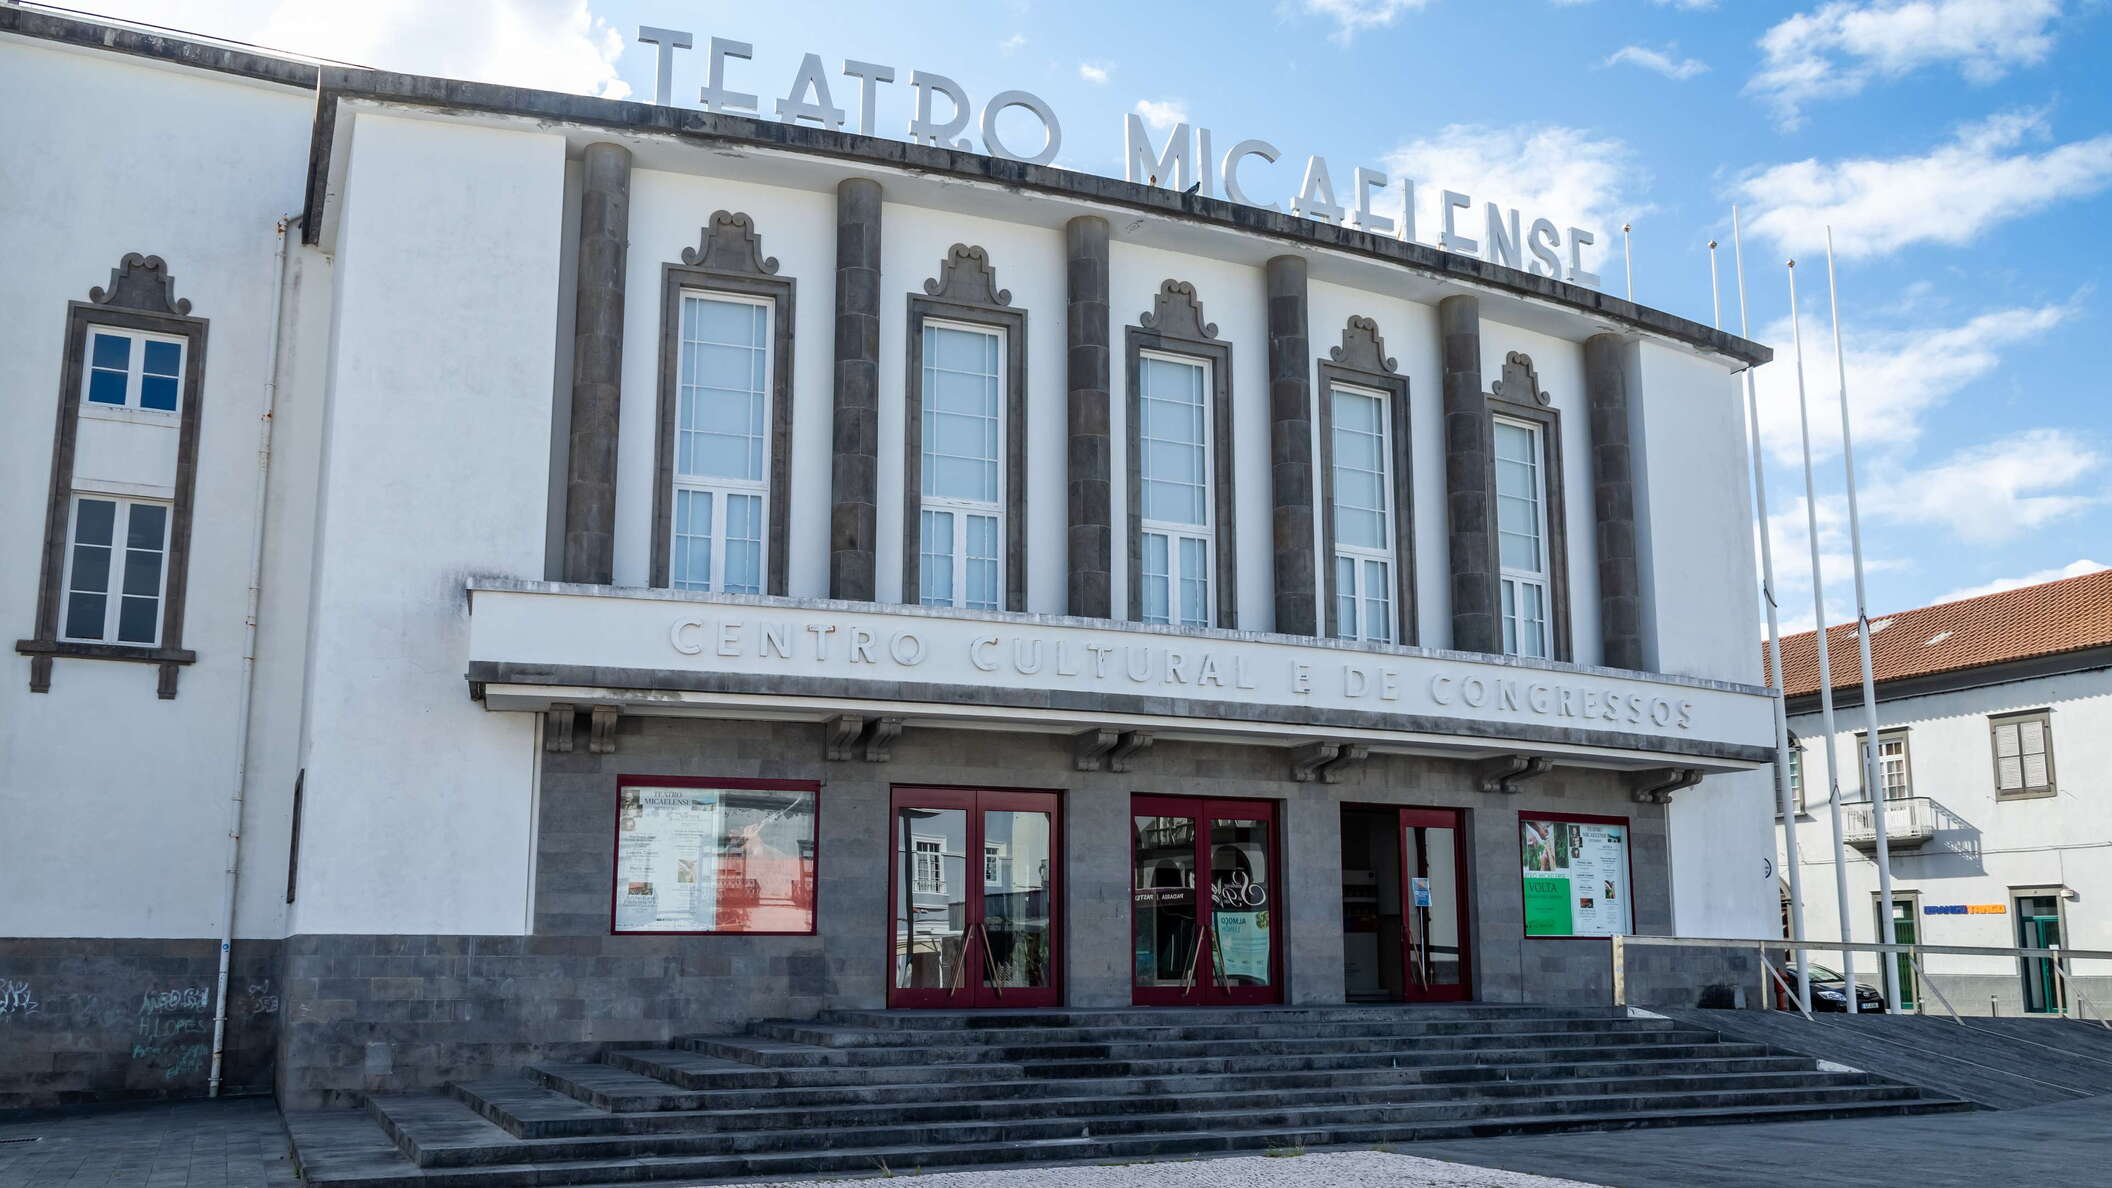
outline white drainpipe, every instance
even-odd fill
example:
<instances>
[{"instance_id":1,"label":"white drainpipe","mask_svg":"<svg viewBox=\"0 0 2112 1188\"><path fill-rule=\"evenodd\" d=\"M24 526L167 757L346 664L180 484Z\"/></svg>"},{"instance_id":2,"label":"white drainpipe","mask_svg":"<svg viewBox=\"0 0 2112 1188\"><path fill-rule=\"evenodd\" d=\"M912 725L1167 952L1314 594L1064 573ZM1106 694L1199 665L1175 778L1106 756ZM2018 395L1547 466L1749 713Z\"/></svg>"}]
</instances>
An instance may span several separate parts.
<instances>
[{"instance_id":1,"label":"white drainpipe","mask_svg":"<svg viewBox=\"0 0 2112 1188\"><path fill-rule=\"evenodd\" d=\"M279 219L271 289L273 302L266 372L260 413L255 485L255 512L250 550L240 696L236 716L236 737L223 892L211 1064L207 1091L212 1098L220 1095L228 1008L228 992L242 824L246 793L251 709L253 703L269 476L285 304L285 289L290 229L300 220L297 214Z\"/></svg>"}]
</instances>

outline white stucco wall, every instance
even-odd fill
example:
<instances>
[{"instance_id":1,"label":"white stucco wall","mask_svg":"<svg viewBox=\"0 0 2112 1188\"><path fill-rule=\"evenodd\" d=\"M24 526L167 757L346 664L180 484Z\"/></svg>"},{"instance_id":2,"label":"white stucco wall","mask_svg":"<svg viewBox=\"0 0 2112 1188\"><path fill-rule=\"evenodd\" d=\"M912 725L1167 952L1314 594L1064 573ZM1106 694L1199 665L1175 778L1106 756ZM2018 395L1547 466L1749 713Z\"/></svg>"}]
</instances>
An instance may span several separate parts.
<instances>
[{"instance_id":1,"label":"white stucco wall","mask_svg":"<svg viewBox=\"0 0 2112 1188\"><path fill-rule=\"evenodd\" d=\"M309 645L301 887L290 925L293 932L511 933L524 929L535 719L487 713L470 700L465 682L468 576L543 573L550 395L564 173L562 137L368 113L340 120L338 135L352 137L336 269L336 320L323 447L322 506L315 525L314 610Z\"/></svg>"},{"instance_id":2,"label":"white stucco wall","mask_svg":"<svg viewBox=\"0 0 2112 1188\"><path fill-rule=\"evenodd\" d=\"M2099 670L1878 702L1880 733L1907 730L1912 796L1931 798L1936 808L1936 834L1919 848L1892 850L1894 896L1918 894L1921 905L2010 905L2019 888L2066 888L2076 895L2061 906L2067 947L2112 950L2112 674ZM1803 742L1805 809L1796 819L1808 935L1832 939L1841 936L1833 864L1837 854L1826 790L1823 727L1818 713L1791 718L1790 726ZM2051 798L1997 799L1989 716L2048 709L2056 792ZM2017 925L2013 910L2002 915L1917 915L1921 940L1928 944L2015 946ZM1876 941L1878 872L1872 851L1846 848L1851 938ZM1857 735L1866 725L1860 706L1838 711L1833 751L1846 804L1862 800ZM2008 973L2015 965L2000 958L1946 958L1941 963L1950 972ZM2096 962L2073 971L2091 977L2112 976L2112 963Z\"/></svg>"},{"instance_id":3,"label":"white stucco wall","mask_svg":"<svg viewBox=\"0 0 2112 1188\"><path fill-rule=\"evenodd\" d=\"M8 37L0 49L0 175L0 398L12 430L0 437L0 615L11 640L32 635L68 301L86 301L128 251L164 257L179 296L210 322L202 408L184 645L197 653L173 700L158 700L153 665L58 659L47 695L28 692L29 658L9 652L0 705L0 936L216 936L220 917L255 469L255 419L264 383L276 219L300 205L313 99L296 90ZM279 935L289 778L254 787L245 829L257 838L240 921L242 935ZM270 740L259 740L264 766L284 771Z\"/></svg>"}]
</instances>

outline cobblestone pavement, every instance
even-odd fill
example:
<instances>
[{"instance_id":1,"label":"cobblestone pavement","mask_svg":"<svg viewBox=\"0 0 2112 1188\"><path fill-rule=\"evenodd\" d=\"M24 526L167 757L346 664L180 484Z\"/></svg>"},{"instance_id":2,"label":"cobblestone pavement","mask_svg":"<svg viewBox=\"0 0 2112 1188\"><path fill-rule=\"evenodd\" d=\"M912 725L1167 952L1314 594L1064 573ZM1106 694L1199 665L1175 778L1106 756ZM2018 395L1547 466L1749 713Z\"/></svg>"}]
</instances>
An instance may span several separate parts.
<instances>
[{"instance_id":1,"label":"cobblestone pavement","mask_svg":"<svg viewBox=\"0 0 2112 1188\"><path fill-rule=\"evenodd\" d=\"M284 1130L270 1098L242 1098L56 1112L0 1123L0 1188L294 1188L297 1184Z\"/></svg>"}]
</instances>

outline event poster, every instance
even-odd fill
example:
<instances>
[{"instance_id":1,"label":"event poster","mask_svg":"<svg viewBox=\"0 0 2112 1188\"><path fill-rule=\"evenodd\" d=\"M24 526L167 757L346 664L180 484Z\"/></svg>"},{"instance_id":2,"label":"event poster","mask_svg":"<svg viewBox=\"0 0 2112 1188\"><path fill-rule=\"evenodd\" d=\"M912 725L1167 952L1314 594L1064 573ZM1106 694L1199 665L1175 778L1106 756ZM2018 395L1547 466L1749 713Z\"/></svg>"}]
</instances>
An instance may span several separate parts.
<instances>
[{"instance_id":1,"label":"event poster","mask_svg":"<svg viewBox=\"0 0 2112 1188\"><path fill-rule=\"evenodd\" d=\"M1525 931L1527 936L1624 936L1631 931L1628 879L1627 826L1620 824L1572 822L1521 818Z\"/></svg>"},{"instance_id":2,"label":"event poster","mask_svg":"<svg viewBox=\"0 0 2112 1188\"><path fill-rule=\"evenodd\" d=\"M1266 909L1242 911L1215 911L1213 943L1217 952L1217 965L1224 979L1234 985L1268 985L1270 981L1270 913Z\"/></svg>"},{"instance_id":3,"label":"event poster","mask_svg":"<svg viewBox=\"0 0 2112 1188\"><path fill-rule=\"evenodd\" d=\"M620 791L614 929L618 932L677 932L710 931L719 928L717 854L724 825L721 791L711 789L678 787L625 787Z\"/></svg>"}]
</instances>

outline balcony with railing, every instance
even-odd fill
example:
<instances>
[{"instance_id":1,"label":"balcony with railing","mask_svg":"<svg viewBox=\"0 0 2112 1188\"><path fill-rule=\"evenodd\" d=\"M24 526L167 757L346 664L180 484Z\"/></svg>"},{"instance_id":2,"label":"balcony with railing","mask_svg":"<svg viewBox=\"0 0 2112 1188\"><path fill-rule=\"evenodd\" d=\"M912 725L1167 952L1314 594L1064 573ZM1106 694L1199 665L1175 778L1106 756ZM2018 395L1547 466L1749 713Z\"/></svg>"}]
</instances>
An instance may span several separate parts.
<instances>
[{"instance_id":1,"label":"balcony with railing","mask_svg":"<svg viewBox=\"0 0 2112 1188\"><path fill-rule=\"evenodd\" d=\"M1889 850L1919 849L1934 837L1938 827L1938 815L1933 801L1927 797L1902 797L1883 801L1884 823ZM1846 844L1865 849L1875 849L1878 805L1868 802L1842 804L1842 839Z\"/></svg>"}]
</instances>

